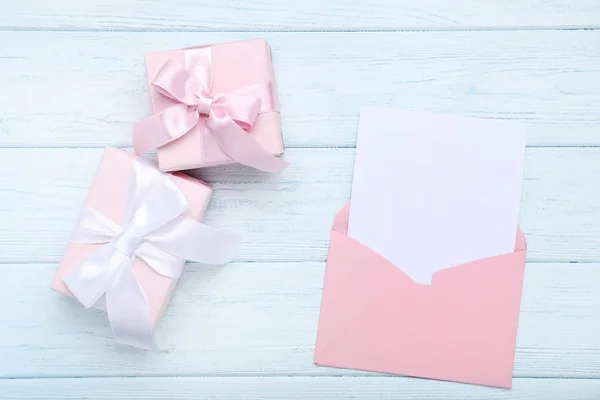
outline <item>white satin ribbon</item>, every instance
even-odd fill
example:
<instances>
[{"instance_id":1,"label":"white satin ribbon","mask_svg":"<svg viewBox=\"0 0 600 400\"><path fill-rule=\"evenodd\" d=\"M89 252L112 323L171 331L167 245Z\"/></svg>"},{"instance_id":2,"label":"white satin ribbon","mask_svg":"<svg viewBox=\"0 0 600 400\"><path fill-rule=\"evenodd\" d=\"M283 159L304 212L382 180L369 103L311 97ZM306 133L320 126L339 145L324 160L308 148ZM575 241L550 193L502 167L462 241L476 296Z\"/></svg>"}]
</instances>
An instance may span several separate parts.
<instances>
[{"instance_id":1,"label":"white satin ribbon","mask_svg":"<svg viewBox=\"0 0 600 400\"><path fill-rule=\"evenodd\" d=\"M83 210L77 227L71 240L77 243L92 244L104 244L72 268L63 278L66 285L84 307L90 308L105 294L107 313L115 338L118 342L146 349L156 349L149 311L145 295L133 272L132 266L136 256L144 261L158 274L175 279L179 278L186 260L209 264L224 264L230 262L240 241L237 235L222 231L181 216L188 206L187 199L167 174L162 173L152 166L136 159L130 179L123 226L119 225L97 210L87 207Z\"/></svg>"}]
</instances>

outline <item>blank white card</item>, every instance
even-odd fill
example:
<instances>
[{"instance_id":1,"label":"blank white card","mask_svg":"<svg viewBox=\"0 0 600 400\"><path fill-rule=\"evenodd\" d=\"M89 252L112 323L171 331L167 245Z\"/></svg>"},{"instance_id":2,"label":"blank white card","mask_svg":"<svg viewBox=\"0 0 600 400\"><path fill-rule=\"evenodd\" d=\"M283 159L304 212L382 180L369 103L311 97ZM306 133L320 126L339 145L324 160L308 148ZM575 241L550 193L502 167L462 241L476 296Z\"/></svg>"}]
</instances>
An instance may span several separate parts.
<instances>
[{"instance_id":1,"label":"blank white card","mask_svg":"<svg viewBox=\"0 0 600 400\"><path fill-rule=\"evenodd\" d=\"M348 235L385 257L418 283L429 284L434 272L479 259L514 252L519 214L526 138L526 126L512 121L482 119L366 107L361 110L352 190Z\"/></svg>"}]
</instances>

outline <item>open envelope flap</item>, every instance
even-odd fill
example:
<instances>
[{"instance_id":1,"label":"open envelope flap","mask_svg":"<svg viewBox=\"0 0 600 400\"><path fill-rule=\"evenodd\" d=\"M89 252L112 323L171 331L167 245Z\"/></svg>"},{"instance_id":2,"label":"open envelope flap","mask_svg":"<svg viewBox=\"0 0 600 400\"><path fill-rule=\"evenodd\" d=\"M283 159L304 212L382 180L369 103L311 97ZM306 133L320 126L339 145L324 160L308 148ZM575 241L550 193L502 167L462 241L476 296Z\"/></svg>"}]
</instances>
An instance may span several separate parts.
<instances>
[{"instance_id":1,"label":"open envelope flap","mask_svg":"<svg viewBox=\"0 0 600 400\"><path fill-rule=\"evenodd\" d=\"M336 214L333 225L332 230L345 234L347 234L349 219L350 207L350 203L348 203Z\"/></svg>"},{"instance_id":2,"label":"open envelope flap","mask_svg":"<svg viewBox=\"0 0 600 400\"><path fill-rule=\"evenodd\" d=\"M523 234L519 233L515 252L468 263L435 273L431 286L416 284L397 267L375 252L348 237L345 232L349 210L348 204L337 216L333 228L327 265L315 357L315 364L336 367L357 369L510 388L526 253Z\"/></svg>"}]
</instances>

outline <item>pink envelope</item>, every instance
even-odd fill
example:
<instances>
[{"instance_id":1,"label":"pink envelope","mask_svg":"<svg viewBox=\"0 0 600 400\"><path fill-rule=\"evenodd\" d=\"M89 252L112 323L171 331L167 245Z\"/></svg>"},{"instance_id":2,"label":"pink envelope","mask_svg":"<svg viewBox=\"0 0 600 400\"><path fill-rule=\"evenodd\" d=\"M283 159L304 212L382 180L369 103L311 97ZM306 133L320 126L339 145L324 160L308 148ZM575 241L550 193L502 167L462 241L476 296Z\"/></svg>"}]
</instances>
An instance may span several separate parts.
<instances>
[{"instance_id":1,"label":"pink envelope","mask_svg":"<svg viewBox=\"0 0 600 400\"><path fill-rule=\"evenodd\" d=\"M188 57L193 57L196 49L210 48L211 60L214 70L214 83L210 94L227 93L246 86L270 82L274 109L279 109L278 96L274 73L270 45L263 39L246 40L145 54L145 63L153 113L158 113L176 103L161 94L151 83L167 61L172 60L183 66L188 64ZM204 130L197 126L179 139L157 149L157 153L160 169L164 171L174 171L233 163L231 159L226 155L212 136L204 134ZM282 136L281 117L279 111L260 113L248 134L266 150L277 157L284 153L284 145Z\"/></svg>"},{"instance_id":2,"label":"pink envelope","mask_svg":"<svg viewBox=\"0 0 600 400\"><path fill-rule=\"evenodd\" d=\"M347 236L348 219L350 206L346 205L337 215L332 230L314 361L316 365L355 369L510 388L511 384L519 313L526 256L526 240L520 229L516 234L516 245L513 253L478 260L440 271L434 274L431 285L416 284L399 268L378 254Z\"/></svg>"}]
</instances>

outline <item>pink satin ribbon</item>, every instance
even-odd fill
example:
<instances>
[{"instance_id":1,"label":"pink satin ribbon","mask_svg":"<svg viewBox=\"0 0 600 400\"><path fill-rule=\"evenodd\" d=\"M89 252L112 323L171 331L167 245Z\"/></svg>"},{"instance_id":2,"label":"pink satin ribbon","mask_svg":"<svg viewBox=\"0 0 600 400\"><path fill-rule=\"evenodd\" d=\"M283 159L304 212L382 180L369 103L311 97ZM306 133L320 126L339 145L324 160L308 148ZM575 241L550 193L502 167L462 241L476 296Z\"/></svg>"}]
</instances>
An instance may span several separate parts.
<instances>
[{"instance_id":1,"label":"pink satin ribbon","mask_svg":"<svg viewBox=\"0 0 600 400\"><path fill-rule=\"evenodd\" d=\"M178 65L173 60L168 60L159 72L152 83L161 94L178 103L155 115L134 124L133 131L133 138L135 153L142 154L165 145L183 136L198 124L208 133L212 135L229 158L238 163L266 172L280 172L288 166L287 162L276 157L266 150L245 131L250 129L261 110L273 106L262 102L272 98L270 83L247 86L230 93L217 94L212 97L208 95L211 85L211 64L206 60L197 62L189 70Z\"/></svg>"}]
</instances>

